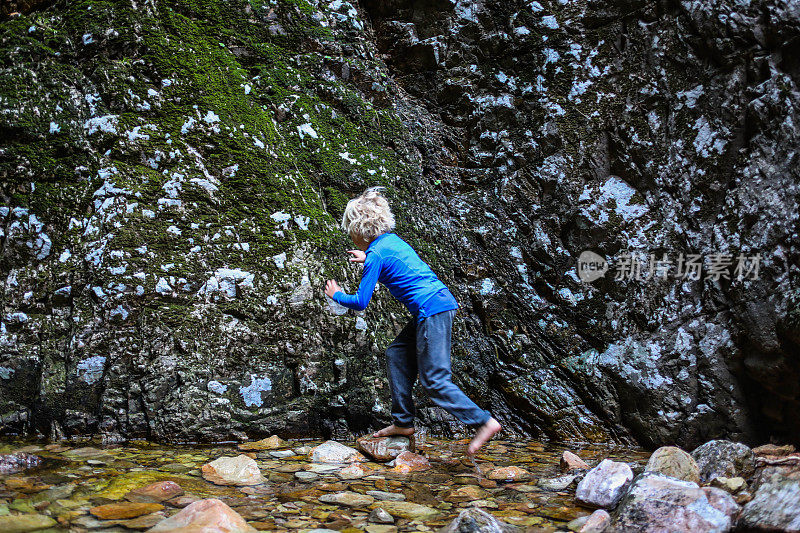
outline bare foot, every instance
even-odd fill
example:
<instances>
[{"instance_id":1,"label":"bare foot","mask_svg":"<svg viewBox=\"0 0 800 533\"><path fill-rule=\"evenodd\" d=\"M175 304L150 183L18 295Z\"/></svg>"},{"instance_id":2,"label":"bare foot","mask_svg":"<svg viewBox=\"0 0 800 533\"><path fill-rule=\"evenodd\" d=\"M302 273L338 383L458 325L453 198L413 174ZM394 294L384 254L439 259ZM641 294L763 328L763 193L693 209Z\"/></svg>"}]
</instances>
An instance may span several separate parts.
<instances>
[{"instance_id":1,"label":"bare foot","mask_svg":"<svg viewBox=\"0 0 800 533\"><path fill-rule=\"evenodd\" d=\"M397 426L393 424L373 433L373 437L380 437L392 435L401 435L410 436L414 434L414 427L405 428Z\"/></svg>"},{"instance_id":2,"label":"bare foot","mask_svg":"<svg viewBox=\"0 0 800 533\"><path fill-rule=\"evenodd\" d=\"M502 427L498 421L492 417L483 425L479 428L467 448L467 454L471 456L474 455L481 446L495 435Z\"/></svg>"}]
</instances>

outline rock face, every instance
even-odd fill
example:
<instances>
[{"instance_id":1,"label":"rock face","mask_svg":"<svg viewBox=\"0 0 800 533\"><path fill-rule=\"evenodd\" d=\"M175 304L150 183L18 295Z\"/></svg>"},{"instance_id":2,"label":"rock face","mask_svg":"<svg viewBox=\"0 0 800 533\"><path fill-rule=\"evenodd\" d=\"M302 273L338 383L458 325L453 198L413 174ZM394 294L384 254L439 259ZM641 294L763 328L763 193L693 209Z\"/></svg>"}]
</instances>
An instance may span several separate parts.
<instances>
[{"instance_id":1,"label":"rock face","mask_svg":"<svg viewBox=\"0 0 800 533\"><path fill-rule=\"evenodd\" d=\"M800 19L792 4L781 0L514 2L502 0L435 2L293 2L257 9L245 0L180 1L104 3L96 9L31 0L10 3L24 14L2 21L0 92L0 209L3 312L0 318L0 425L3 431L60 436L86 433L165 440L240 440L250 433L281 432L347 437L390 420L383 351L407 316L385 291L378 291L366 315L335 306L321 293L325 279L336 278L352 293L360 274L342 255L352 245L336 226L347 200L369 185L386 184L398 221L398 230L449 286L463 308L454 327L453 369L465 391L515 433L561 439L676 444L688 450L711 438L766 442L767 434L800 439L800 395L798 257L798 80L793 56ZM418 406L419 424L435 430L462 431L461 423L429 403ZM576 270L577 259L589 249L611 264L604 277L584 283Z\"/></svg>"},{"instance_id":2,"label":"rock face","mask_svg":"<svg viewBox=\"0 0 800 533\"><path fill-rule=\"evenodd\" d=\"M728 493L713 487L699 487L696 483L680 480L652 472L644 472L636 477L615 512L612 522L605 532L610 533L637 532L655 532L690 533L704 532L724 533L730 530L739 507Z\"/></svg>"},{"instance_id":3,"label":"rock face","mask_svg":"<svg viewBox=\"0 0 800 533\"><path fill-rule=\"evenodd\" d=\"M632 470L627 464L613 461L609 459L604 459L594 468L589 471L578 484L575 495L577 500L591 506L609 509L614 507L622 497L634 476Z\"/></svg>"}]
</instances>

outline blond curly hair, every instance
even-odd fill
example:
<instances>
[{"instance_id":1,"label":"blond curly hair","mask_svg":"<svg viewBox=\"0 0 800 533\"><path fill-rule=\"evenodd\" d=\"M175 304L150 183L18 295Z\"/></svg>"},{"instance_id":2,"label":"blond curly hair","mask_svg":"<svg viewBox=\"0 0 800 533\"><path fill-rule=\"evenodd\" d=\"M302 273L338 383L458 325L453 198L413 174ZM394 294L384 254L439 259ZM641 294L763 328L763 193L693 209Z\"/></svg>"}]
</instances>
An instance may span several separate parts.
<instances>
[{"instance_id":1,"label":"blond curly hair","mask_svg":"<svg viewBox=\"0 0 800 533\"><path fill-rule=\"evenodd\" d=\"M359 196L349 201L345 209L342 220L341 228L350 235L359 235L368 242L385 233L393 231L395 227L395 220L387 201L380 191L385 190L383 186L375 186L367 189Z\"/></svg>"}]
</instances>

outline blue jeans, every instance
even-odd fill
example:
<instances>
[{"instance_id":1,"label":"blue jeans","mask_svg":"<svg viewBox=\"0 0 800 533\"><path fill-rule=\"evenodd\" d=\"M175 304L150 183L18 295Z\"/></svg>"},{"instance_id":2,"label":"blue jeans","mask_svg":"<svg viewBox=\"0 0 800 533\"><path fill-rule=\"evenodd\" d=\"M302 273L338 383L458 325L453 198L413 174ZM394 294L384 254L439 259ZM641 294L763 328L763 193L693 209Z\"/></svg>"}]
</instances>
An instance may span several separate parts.
<instances>
[{"instance_id":1,"label":"blue jeans","mask_svg":"<svg viewBox=\"0 0 800 533\"><path fill-rule=\"evenodd\" d=\"M452 309L423 318L418 324L413 317L386 350L388 374L392 398L392 418L395 425L401 427L412 427L415 416L415 410L412 394L412 390L418 374L422 385L434 403L447 411L468 426L479 427L491 418L491 414L478 406L471 400L451 380L450 358L452 325L456 310Z\"/></svg>"}]
</instances>

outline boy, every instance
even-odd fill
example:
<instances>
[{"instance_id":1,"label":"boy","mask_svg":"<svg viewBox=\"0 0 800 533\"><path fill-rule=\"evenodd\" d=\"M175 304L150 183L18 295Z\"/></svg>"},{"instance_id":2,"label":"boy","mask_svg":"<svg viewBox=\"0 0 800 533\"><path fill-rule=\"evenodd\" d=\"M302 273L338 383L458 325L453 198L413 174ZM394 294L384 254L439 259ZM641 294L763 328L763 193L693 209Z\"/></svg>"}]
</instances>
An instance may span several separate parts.
<instances>
[{"instance_id":1,"label":"boy","mask_svg":"<svg viewBox=\"0 0 800 533\"><path fill-rule=\"evenodd\" d=\"M412 390L418 371L421 382L433 401L467 425L478 429L467 448L467 454L471 456L501 429L499 422L469 399L451 380L450 357L452 324L458 305L452 294L409 245L393 232L395 222L387 201L379 192L384 187L371 187L360 196L348 202L342 220L342 229L348 233L358 249L348 251L352 256L349 261L365 264L357 293L353 295L345 294L334 280L327 280L325 294L340 304L355 310L363 310L369 302L378 281L387 287L391 294L406 306L413 317L386 350L388 372L392 398L392 412L393 424L372 434L377 437L395 434L413 435L414 404L412 397Z\"/></svg>"}]
</instances>

